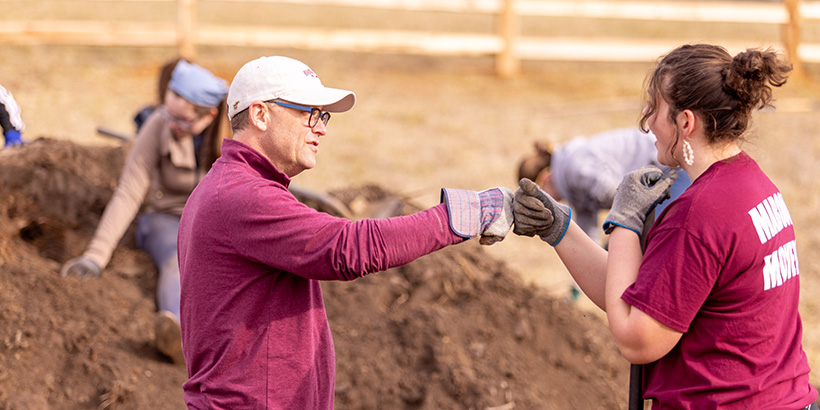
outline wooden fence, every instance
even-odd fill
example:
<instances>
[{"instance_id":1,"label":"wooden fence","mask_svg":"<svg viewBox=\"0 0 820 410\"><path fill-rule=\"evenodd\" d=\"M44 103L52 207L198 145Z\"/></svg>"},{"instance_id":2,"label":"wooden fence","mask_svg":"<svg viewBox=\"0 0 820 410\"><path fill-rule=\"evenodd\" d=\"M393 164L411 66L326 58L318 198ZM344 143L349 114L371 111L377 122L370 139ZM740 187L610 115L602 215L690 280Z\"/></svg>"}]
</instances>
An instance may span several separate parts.
<instances>
[{"instance_id":1,"label":"wooden fence","mask_svg":"<svg viewBox=\"0 0 820 410\"><path fill-rule=\"evenodd\" d=\"M87 0L79 3L96 3L103 7L108 3L130 1L176 3L176 20L171 22L127 22L64 20L3 20L0 24L0 44L50 44L116 46L160 46L177 47L181 55L194 58L197 46L249 46L415 54L465 56L495 55L498 74L505 76L515 75L522 60L606 61L621 62L652 61L678 44L668 40L639 38L537 37L521 35L521 18L526 17L556 17L639 21L643 20L708 23L746 23L782 26L781 44L776 47L787 53L795 67L795 74L803 75L803 62L820 63L820 44L801 43L801 26L804 21L820 20L820 1L785 0L781 3L754 1L670 1L532 0ZM274 28L244 25L197 24L197 6L206 2L245 3L270 3L388 9L392 10L488 14L495 17L495 32L479 33L450 33L442 31L382 30L358 29ZM744 48L744 44L723 44L731 50ZM0 0L0 7L10 3L31 0Z\"/></svg>"}]
</instances>

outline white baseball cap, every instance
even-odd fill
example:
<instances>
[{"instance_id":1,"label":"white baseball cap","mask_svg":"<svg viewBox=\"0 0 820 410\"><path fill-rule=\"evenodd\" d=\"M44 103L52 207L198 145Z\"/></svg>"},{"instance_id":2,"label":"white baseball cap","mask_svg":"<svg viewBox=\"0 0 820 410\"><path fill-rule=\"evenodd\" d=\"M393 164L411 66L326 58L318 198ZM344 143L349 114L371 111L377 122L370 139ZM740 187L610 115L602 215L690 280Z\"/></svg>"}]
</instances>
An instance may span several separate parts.
<instances>
[{"instance_id":1,"label":"white baseball cap","mask_svg":"<svg viewBox=\"0 0 820 410\"><path fill-rule=\"evenodd\" d=\"M346 90L324 87L317 74L302 62L291 58L280 56L269 56L256 59L245 64L236 74L230 86L227 99L228 111L228 118L232 119L234 115L246 109L255 101L265 101L275 99L280 99L297 104L309 106L321 106L325 111L334 112L343 112L352 108L355 102L355 93Z\"/></svg>"}]
</instances>

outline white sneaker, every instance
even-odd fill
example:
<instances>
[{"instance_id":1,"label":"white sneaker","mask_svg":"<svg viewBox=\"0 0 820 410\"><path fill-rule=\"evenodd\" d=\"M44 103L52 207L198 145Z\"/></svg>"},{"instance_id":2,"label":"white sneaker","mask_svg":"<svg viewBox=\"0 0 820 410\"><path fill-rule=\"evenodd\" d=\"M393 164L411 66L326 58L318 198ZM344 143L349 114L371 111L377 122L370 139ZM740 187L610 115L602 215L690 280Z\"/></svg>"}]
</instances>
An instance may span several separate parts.
<instances>
[{"instance_id":1,"label":"white sneaker","mask_svg":"<svg viewBox=\"0 0 820 410\"><path fill-rule=\"evenodd\" d=\"M184 359L182 350L181 333L180 324L174 315L167 311L159 311L155 319L155 341L158 351L171 359L176 364L184 364Z\"/></svg>"}]
</instances>

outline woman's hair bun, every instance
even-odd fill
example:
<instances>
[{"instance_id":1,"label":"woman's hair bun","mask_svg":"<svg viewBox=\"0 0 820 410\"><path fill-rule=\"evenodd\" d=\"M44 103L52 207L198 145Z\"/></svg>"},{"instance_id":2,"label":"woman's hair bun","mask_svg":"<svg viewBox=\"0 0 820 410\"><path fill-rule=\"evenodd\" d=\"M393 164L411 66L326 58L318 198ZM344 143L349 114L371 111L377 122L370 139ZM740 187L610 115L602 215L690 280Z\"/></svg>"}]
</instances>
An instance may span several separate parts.
<instances>
[{"instance_id":1,"label":"woman's hair bun","mask_svg":"<svg viewBox=\"0 0 820 410\"><path fill-rule=\"evenodd\" d=\"M770 48L765 50L755 49L749 49L736 55L732 60L725 74L724 87L727 92L736 96L742 105L751 108L763 108L771 105L772 97L772 86L780 86L784 84L791 69L791 65L783 62L775 51Z\"/></svg>"}]
</instances>

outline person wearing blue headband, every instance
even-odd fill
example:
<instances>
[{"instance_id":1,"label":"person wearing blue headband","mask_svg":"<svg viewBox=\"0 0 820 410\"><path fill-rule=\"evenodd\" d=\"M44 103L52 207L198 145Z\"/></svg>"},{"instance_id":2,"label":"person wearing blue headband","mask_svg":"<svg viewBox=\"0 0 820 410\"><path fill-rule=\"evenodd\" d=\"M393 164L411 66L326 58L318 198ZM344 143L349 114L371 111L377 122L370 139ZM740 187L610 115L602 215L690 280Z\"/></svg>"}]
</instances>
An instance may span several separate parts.
<instances>
[{"instance_id":1,"label":"person wearing blue headband","mask_svg":"<svg viewBox=\"0 0 820 410\"><path fill-rule=\"evenodd\" d=\"M155 327L157 349L176 363L183 364L179 320L180 289L177 256L177 234L180 216L188 197L219 155L221 143L227 128L222 126L226 108L224 101L228 91L228 83L200 66L179 58L174 64L170 80L164 93L163 103L148 116L137 134L116 188L100 220L93 238L82 255L66 262L61 269L62 276L85 277L98 277L110 261L113 251L136 217L136 244L151 256L158 269L157 302L158 311Z\"/></svg>"}]
</instances>

